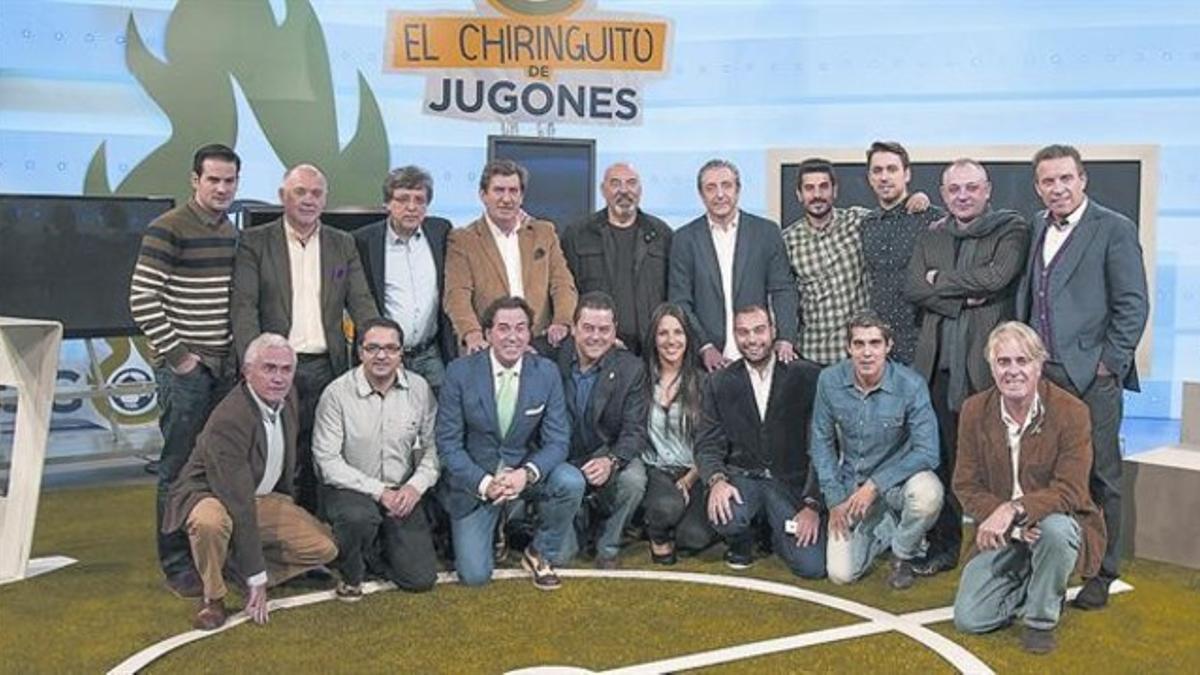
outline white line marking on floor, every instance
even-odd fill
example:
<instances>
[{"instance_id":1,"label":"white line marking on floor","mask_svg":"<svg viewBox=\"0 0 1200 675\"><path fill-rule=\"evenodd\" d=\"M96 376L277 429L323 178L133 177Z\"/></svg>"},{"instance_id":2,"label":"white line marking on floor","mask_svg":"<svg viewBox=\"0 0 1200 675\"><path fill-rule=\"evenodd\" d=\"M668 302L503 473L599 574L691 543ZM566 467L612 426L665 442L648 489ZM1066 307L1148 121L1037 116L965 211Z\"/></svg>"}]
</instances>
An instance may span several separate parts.
<instances>
[{"instance_id":1,"label":"white line marking on floor","mask_svg":"<svg viewBox=\"0 0 1200 675\"><path fill-rule=\"evenodd\" d=\"M607 578L694 583L756 591L818 604L865 618L865 622L710 651L606 671L611 674L660 673L689 668L697 668L820 644L892 631L900 632L933 650L963 673L992 673L989 667L961 646L928 629L923 625L951 619L953 607L944 607L897 615L846 599L780 583L745 577L662 571L560 569L560 576L575 578ZM250 620L243 611L230 617L221 628L211 631L193 630L170 637L139 651L107 672L116 674L135 673L175 649L231 629ZM271 611L300 607L333 599L334 591L318 591L269 601ZM516 673L587 673L592 671L566 666L543 666L511 672ZM523 570L503 569L494 571L493 580L527 579L529 574ZM385 582L370 582L363 585L364 595L394 589L395 585ZM1134 590L1129 584L1119 580L1112 585L1110 592L1115 594ZM439 573L438 583L456 583L458 579L454 573ZM1072 599L1079 588L1072 588L1067 595Z\"/></svg>"}]
</instances>

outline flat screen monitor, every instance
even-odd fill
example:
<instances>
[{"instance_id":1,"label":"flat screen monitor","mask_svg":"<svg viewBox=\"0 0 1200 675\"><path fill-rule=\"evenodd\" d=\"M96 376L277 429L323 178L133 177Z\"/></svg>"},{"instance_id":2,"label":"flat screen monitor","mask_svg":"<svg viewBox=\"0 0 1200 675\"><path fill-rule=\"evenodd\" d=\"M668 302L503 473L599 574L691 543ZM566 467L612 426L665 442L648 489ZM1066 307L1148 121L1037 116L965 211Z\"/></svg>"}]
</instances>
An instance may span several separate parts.
<instances>
[{"instance_id":1,"label":"flat screen monitor","mask_svg":"<svg viewBox=\"0 0 1200 675\"><path fill-rule=\"evenodd\" d=\"M595 139L547 138L492 135L488 137L488 159L510 159L524 166L529 172L530 177L524 197L524 210L533 216L554 222L560 235L564 228L592 213L595 209Z\"/></svg>"},{"instance_id":2,"label":"flat screen monitor","mask_svg":"<svg viewBox=\"0 0 1200 675\"><path fill-rule=\"evenodd\" d=\"M174 198L165 197L22 195L0 194L0 315L61 321L67 338L128 336L140 333L129 312L129 283L145 229L151 221L174 206Z\"/></svg>"},{"instance_id":3,"label":"flat screen monitor","mask_svg":"<svg viewBox=\"0 0 1200 675\"><path fill-rule=\"evenodd\" d=\"M324 211L321 216L321 223L346 232L352 232L364 226L386 218L388 214L386 210L380 207L363 208L357 207L343 207ZM241 229L247 229L272 222L280 218L283 213L282 207L277 205L257 205L245 207L241 212L239 221Z\"/></svg>"}]
</instances>

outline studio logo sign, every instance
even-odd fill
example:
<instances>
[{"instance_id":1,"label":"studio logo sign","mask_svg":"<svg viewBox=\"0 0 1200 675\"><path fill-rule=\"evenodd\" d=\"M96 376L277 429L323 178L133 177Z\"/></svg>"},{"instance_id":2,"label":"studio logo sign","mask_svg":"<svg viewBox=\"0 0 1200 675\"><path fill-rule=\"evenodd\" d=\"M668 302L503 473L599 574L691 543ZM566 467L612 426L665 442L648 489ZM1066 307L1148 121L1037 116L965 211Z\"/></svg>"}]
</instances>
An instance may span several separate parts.
<instances>
[{"instance_id":1,"label":"studio logo sign","mask_svg":"<svg viewBox=\"0 0 1200 675\"><path fill-rule=\"evenodd\" d=\"M640 124L643 108L643 89L647 80L666 74L673 28L667 19L643 15L604 13L595 10L596 0L475 0L480 14L390 12L385 70L389 72L421 72L427 76L422 110L427 114L490 121L620 124Z\"/></svg>"}]
</instances>

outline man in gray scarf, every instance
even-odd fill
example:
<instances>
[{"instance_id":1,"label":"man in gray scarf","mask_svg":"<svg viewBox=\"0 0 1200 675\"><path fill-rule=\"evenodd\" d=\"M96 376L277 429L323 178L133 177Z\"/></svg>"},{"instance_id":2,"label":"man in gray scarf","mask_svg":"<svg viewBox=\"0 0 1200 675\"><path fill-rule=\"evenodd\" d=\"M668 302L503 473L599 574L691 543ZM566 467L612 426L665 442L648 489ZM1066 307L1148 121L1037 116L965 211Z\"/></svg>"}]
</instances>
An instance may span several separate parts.
<instances>
[{"instance_id":1,"label":"man in gray scarf","mask_svg":"<svg viewBox=\"0 0 1200 675\"><path fill-rule=\"evenodd\" d=\"M1030 226L1018 212L991 209L991 187L985 167L971 159L957 159L942 172L941 195L951 215L935 223L918 238L910 264L905 296L922 310L921 330L913 368L929 380L932 401L940 429L940 459L938 473L947 491L939 520L929 534L930 548L926 558L913 564L916 575L931 575L956 567L960 551L962 510L949 487L955 464L959 411L965 398L994 384L983 350L992 328L1015 316L1015 290L1025 263L1030 237Z\"/></svg>"}]
</instances>

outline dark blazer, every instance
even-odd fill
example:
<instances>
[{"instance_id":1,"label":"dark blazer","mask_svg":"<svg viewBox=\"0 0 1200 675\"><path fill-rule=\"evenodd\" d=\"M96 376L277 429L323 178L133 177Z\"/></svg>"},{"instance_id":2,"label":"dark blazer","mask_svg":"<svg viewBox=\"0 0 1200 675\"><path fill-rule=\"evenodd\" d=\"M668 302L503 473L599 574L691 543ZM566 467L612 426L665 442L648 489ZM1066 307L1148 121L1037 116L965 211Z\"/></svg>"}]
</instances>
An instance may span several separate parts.
<instances>
[{"instance_id":1,"label":"dark blazer","mask_svg":"<svg viewBox=\"0 0 1200 675\"><path fill-rule=\"evenodd\" d=\"M560 343L556 358L562 377L566 405L573 420L581 419L593 427L602 444L599 448L582 448L572 441L568 460L578 466L595 457L614 455L622 466L641 455L649 445L647 426L649 398L647 394L647 377L642 360L626 350L614 347L598 363L597 380L593 388L588 409L581 414L575 408L575 386L571 371L577 360L575 342L573 336Z\"/></svg>"},{"instance_id":2,"label":"dark blazer","mask_svg":"<svg viewBox=\"0 0 1200 675\"><path fill-rule=\"evenodd\" d=\"M562 239L563 254L574 277L579 295L594 291L602 291L612 295L617 273L615 244L608 225L608 210L604 208L566 229ZM673 232L664 221L639 209L633 227L638 229L633 260L635 305L634 312L638 319L638 326L648 327L653 310L667 298L668 265ZM618 325L622 339L633 338L640 342L643 336L630 334Z\"/></svg>"},{"instance_id":3,"label":"dark blazer","mask_svg":"<svg viewBox=\"0 0 1200 675\"><path fill-rule=\"evenodd\" d=\"M1085 579L1098 573L1106 545L1104 520L1089 494L1089 474L1092 462L1091 425L1088 408L1085 403L1043 378L1038 387L1044 413L1026 429L1022 437L1018 470L1023 494L1020 501L1031 524L1036 524L1049 514L1061 513L1074 517L1081 527L1083 539L1076 567ZM966 512L979 524L1002 503L1011 500L1013 484L1012 461L1006 428L1001 419L999 391L993 387L969 398L964 405L958 428L958 454L953 479L953 490Z\"/></svg>"},{"instance_id":4,"label":"dark blazer","mask_svg":"<svg viewBox=\"0 0 1200 675\"><path fill-rule=\"evenodd\" d=\"M793 342L797 339L799 298L779 226L773 222L740 210L733 269L733 308L755 304L773 309L779 338ZM723 352L726 332L723 289L717 257L706 215L702 215L676 232L672 242L668 295L671 302L679 304L687 313L691 324L699 336L700 346L711 344Z\"/></svg>"},{"instance_id":5,"label":"dark blazer","mask_svg":"<svg viewBox=\"0 0 1200 675\"><path fill-rule=\"evenodd\" d=\"M820 365L799 358L790 364L775 362L765 421L761 421L745 360L739 360L727 368L710 374L705 384L703 396L703 413L697 432L695 454L700 475L705 484L716 473L730 474L730 468L754 472L768 471L786 486L794 501L809 499L821 501L820 488L810 464L808 448L812 414Z\"/></svg>"},{"instance_id":6,"label":"dark blazer","mask_svg":"<svg viewBox=\"0 0 1200 675\"><path fill-rule=\"evenodd\" d=\"M534 463L543 481L567 457L570 438L570 425L565 407L560 374L553 361L528 353L523 358L514 418L506 435L501 439L498 425L490 350L484 350L455 360L449 364L440 394L436 426L437 449L442 468L442 477L438 484L438 497L452 518L462 518L482 504L478 494L478 487L484 476L495 473L501 461L508 468Z\"/></svg>"},{"instance_id":7,"label":"dark blazer","mask_svg":"<svg viewBox=\"0 0 1200 675\"><path fill-rule=\"evenodd\" d=\"M965 267L956 265L956 236L950 230L957 227L952 215L940 220L919 235L909 265L905 296L922 310L921 329L912 368L930 381L936 369L944 317L966 322L966 338L967 392L978 392L993 385L991 373L984 351L990 330L1015 316L1014 299L1017 285L1024 268L1030 240L1030 229L1025 220L1014 212L990 211L980 218L996 218L995 226L974 238L974 253ZM967 298L983 298L983 305L967 306ZM926 280L927 271L938 270L933 285Z\"/></svg>"},{"instance_id":8,"label":"dark blazer","mask_svg":"<svg viewBox=\"0 0 1200 675\"><path fill-rule=\"evenodd\" d=\"M385 247L388 225L385 219L362 227L353 233L366 280L374 298L377 310L381 316L386 315L386 262ZM452 326L441 306L444 285L446 242L452 226L448 220L438 217L426 217L420 228L422 236L426 237L433 255L438 287L438 332L435 337L444 363L458 357L458 352Z\"/></svg>"},{"instance_id":9,"label":"dark blazer","mask_svg":"<svg viewBox=\"0 0 1200 675\"><path fill-rule=\"evenodd\" d=\"M216 497L228 512L233 524L231 539L233 559L243 577L250 577L266 569L257 522L255 491L264 474L267 455L267 438L260 410L250 393L247 384L243 382L232 390L214 409L198 437L188 461L171 487L161 529L166 534L183 528L193 507L205 497ZM290 394L282 407L285 454L282 473L273 491L292 496L298 426L298 416L295 398Z\"/></svg>"},{"instance_id":10,"label":"dark blazer","mask_svg":"<svg viewBox=\"0 0 1200 675\"><path fill-rule=\"evenodd\" d=\"M1081 219L1059 253L1060 259L1050 277L1048 293L1052 309L1053 345L1049 345L1055 360L1062 363L1073 385L1080 393L1089 389L1101 361L1129 390L1140 391L1134 356L1148 318L1149 306L1145 268L1136 225L1128 218L1089 199ZM1032 315L1033 293L1038 291L1034 265L1041 256L1047 224L1047 211L1035 218L1032 246L1025 274L1018 289L1016 304L1017 318L1034 326Z\"/></svg>"},{"instance_id":11,"label":"dark blazer","mask_svg":"<svg viewBox=\"0 0 1200 675\"><path fill-rule=\"evenodd\" d=\"M231 314L234 345L240 362L249 343L264 331L288 337L292 323L292 293L289 257L282 218L271 223L242 232L235 262L231 303ZM379 315L365 277L353 236L322 224L319 229L321 253L321 298L322 324L334 375L347 371L350 362L342 324L343 310L348 310L354 323L359 324Z\"/></svg>"}]
</instances>

